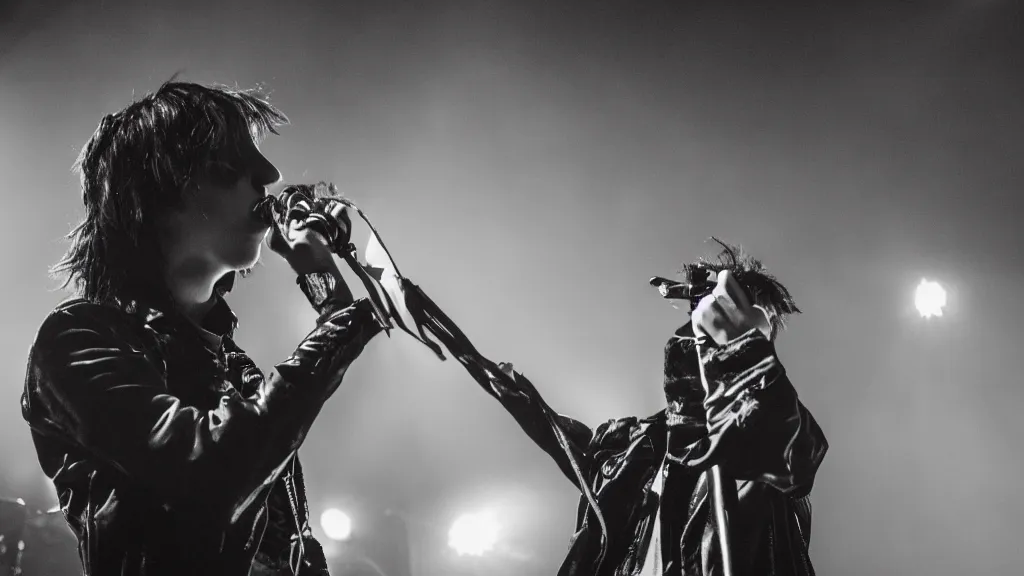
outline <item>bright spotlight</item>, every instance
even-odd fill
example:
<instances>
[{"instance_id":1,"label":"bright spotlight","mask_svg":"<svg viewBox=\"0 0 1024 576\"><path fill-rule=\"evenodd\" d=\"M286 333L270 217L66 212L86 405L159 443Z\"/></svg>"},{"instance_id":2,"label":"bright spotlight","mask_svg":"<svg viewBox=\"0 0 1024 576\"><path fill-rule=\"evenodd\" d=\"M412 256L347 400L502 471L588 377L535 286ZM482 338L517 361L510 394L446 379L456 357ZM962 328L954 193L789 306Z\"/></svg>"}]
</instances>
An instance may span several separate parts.
<instances>
[{"instance_id":1,"label":"bright spotlight","mask_svg":"<svg viewBox=\"0 0 1024 576\"><path fill-rule=\"evenodd\" d=\"M497 540L498 524L490 513L477 513L475 514L465 514L456 519L449 532L448 544L460 555L481 556L493 548Z\"/></svg>"},{"instance_id":2,"label":"bright spotlight","mask_svg":"<svg viewBox=\"0 0 1024 576\"><path fill-rule=\"evenodd\" d=\"M351 535L352 525L350 517L339 509L331 508L323 512L320 519L321 525L324 532L330 539L340 541L348 540Z\"/></svg>"},{"instance_id":3,"label":"bright spotlight","mask_svg":"<svg viewBox=\"0 0 1024 576\"><path fill-rule=\"evenodd\" d=\"M942 316L943 312L943 308L946 304L946 292L939 283L922 279L921 283L918 285L915 296L915 304L922 317L927 318L935 316Z\"/></svg>"}]
</instances>

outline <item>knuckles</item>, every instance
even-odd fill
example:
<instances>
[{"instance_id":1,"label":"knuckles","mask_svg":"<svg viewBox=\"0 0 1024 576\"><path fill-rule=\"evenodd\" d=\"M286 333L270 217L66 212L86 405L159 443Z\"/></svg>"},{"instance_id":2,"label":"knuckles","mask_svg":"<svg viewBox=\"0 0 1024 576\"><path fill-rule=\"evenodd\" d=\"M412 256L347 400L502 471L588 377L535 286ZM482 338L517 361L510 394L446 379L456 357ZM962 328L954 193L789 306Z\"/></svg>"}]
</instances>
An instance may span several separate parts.
<instances>
[{"instance_id":1,"label":"knuckles","mask_svg":"<svg viewBox=\"0 0 1024 576\"><path fill-rule=\"evenodd\" d=\"M693 324L702 328L706 332L710 332L718 330L725 320L724 315L719 307L714 306L716 301L714 295L709 295L702 298L691 314L691 320Z\"/></svg>"},{"instance_id":2,"label":"knuckles","mask_svg":"<svg viewBox=\"0 0 1024 576\"><path fill-rule=\"evenodd\" d=\"M711 293L701 299L691 314L691 320L696 333L702 333L712 338L717 344L722 345L757 325L759 311L751 306L744 297L742 289L729 271L723 271L718 274L717 282ZM731 294L740 295L738 301Z\"/></svg>"}]
</instances>

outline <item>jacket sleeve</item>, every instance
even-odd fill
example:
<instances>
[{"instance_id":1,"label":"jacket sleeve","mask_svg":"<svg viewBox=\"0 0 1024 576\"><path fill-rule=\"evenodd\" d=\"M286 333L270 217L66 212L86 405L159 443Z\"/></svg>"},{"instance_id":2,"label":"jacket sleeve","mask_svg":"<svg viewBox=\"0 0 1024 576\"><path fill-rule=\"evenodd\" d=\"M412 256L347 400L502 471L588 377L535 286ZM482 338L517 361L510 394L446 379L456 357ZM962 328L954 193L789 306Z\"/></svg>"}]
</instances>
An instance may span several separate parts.
<instances>
[{"instance_id":1,"label":"jacket sleeve","mask_svg":"<svg viewBox=\"0 0 1024 576\"><path fill-rule=\"evenodd\" d=\"M202 411L169 394L161 372L145 351L145 343L130 323L135 320L116 309L93 303L80 303L50 314L41 327L29 358L29 385L25 409L29 422L38 433L55 435L82 448L153 491L171 506L200 507L228 522L236 512L256 497L265 483L274 482L304 438L323 405L339 385L347 369L381 327L374 321L368 301L362 300L341 309L329 309L318 320L318 324L290 356L247 398L232 389L224 392L216 409Z\"/></svg>"},{"instance_id":2,"label":"jacket sleeve","mask_svg":"<svg viewBox=\"0 0 1024 576\"><path fill-rule=\"evenodd\" d=\"M264 573L278 575L295 573L315 576L328 574L327 560L321 545L314 536L309 523L308 502L306 498L301 465L297 454L292 458L287 470L277 480L271 490L267 502L267 524L253 566Z\"/></svg>"},{"instance_id":3,"label":"jacket sleeve","mask_svg":"<svg viewBox=\"0 0 1024 576\"><path fill-rule=\"evenodd\" d=\"M571 418L555 413L546 403L531 383L521 374L513 370L510 364L497 364L481 354L461 330L424 291L407 279L397 278L388 295L391 310L401 310L392 314L392 319L412 336L429 347L443 359L441 345L462 365L483 390L499 401L531 439L555 460L556 464L577 487L585 491L581 484L589 484L595 466L590 448L594 434L587 426ZM429 338L428 334L436 338L440 346Z\"/></svg>"},{"instance_id":4,"label":"jacket sleeve","mask_svg":"<svg viewBox=\"0 0 1024 576\"><path fill-rule=\"evenodd\" d=\"M729 474L739 480L752 480L764 482L795 498L807 495L813 486L814 478L828 448L827 440L811 413L800 401L797 394L776 354L773 344L757 330L752 330L721 347L704 350L702 356L711 392L704 405L710 416L709 435L686 465L702 468L721 462Z\"/></svg>"},{"instance_id":5,"label":"jacket sleeve","mask_svg":"<svg viewBox=\"0 0 1024 576\"><path fill-rule=\"evenodd\" d=\"M489 394L500 402L502 406L514 419L531 440L551 457L571 482L579 488L579 476L583 477L588 484L592 484L596 471L593 450L594 432L586 425L574 419L554 412L546 403L531 382L520 373L513 370L510 364L502 363L497 373L489 372L490 378L485 382L479 382Z\"/></svg>"}]
</instances>

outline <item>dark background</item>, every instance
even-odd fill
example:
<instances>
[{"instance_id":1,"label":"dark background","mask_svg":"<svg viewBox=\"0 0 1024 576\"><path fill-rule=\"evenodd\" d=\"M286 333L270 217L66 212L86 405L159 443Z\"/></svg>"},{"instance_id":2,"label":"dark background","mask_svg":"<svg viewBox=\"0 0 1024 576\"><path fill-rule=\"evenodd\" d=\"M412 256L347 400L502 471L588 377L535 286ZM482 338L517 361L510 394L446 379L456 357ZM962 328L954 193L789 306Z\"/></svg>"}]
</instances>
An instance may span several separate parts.
<instances>
[{"instance_id":1,"label":"dark background","mask_svg":"<svg viewBox=\"0 0 1024 576\"><path fill-rule=\"evenodd\" d=\"M1007 0L779 4L704 2L434 2L108 1L0 0L0 158L6 225L0 228L0 371L0 494L45 510L56 498L40 472L18 404L28 347L43 316L64 296L45 271L65 250L60 238L83 214L71 163L100 120L182 70L184 79L249 87L262 82L293 123L262 147L290 182L332 179L369 214L405 273L426 290L494 360L514 361L556 409L593 425L613 417L650 414L661 408L661 346L684 318L645 284L650 275L673 276L681 263L714 250L704 239L712 234L743 244L787 284L804 310L779 341L780 357L832 444L816 484L812 556L821 575L1006 575L1019 573L1021 441L1022 244L1024 95L1020 5ZM408 337L373 341L323 413L303 449L313 516L332 505L350 510L358 532L389 507L408 518L415 574L554 574L566 548L575 516L576 490L455 362L442 363ZM268 252L264 264L230 296L241 321L239 341L265 369L284 358L312 325L313 316L284 264ZM501 545L488 559L453 558L445 549L446 528L458 513L490 506L503 519ZM943 282L951 294L945 317L924 321L913 308L912 292L923 276Z\"/></svg>"}]
</instances>

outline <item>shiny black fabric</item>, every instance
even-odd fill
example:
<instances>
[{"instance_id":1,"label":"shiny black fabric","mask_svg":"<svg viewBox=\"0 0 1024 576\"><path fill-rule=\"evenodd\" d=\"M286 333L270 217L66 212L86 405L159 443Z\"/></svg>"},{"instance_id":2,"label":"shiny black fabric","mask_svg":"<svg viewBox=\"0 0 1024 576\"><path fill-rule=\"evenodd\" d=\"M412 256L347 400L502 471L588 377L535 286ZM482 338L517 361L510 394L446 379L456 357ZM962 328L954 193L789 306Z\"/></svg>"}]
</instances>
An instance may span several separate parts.
<instances>
[{"instance_id":1,"label":"shiny black fabric","mask_svg":"<svg viewBox=\"0 0 1024 576\"><path fill-rule=\"evenodd\" d=\"M810 535L810 492L816 472L828 445L816 422L799 400L774 352L774 346L755 330L722 347L705 351L705 365L713 393L705 404L692 340L678 335L667 346L666 392L669 408L647 419L625 418L606 422L593 431L578 421L560 415L555 419L568 441L568 452L552 441L539 415L544 402L520 373L510 372L513 389L505 379L493 379L490 388L529 435L565 469L572 468L566 456L570 454L582 471L597 506L585 497L581 500L575 534L559 574L565 576L636 574L640 569L652 537L656 511L661 510L660 541L663 573L670 576L692 575L715 576L722 574L705 473L713 464L722 464L726 476L737 481L739 504L731 513L731 538L736 566L743 575L813 576L808 550ZM667 454L664 489L660 497L652 489L654 478ZM705 414L712 411L711 433ZM575 473L567 476L579 486Z\"/></svg>"},{"instance_id":2,"label":"shiny black fabric","mask_svg":"<svg viewBox=\"0 0 1024 576\"><path fill-rule=\"evenodd\" d=\"M666 353L666 381L667 409L646 419L626 418L606 422L593 431L578 421L559 415L556 422L565 431L571 454L584 473L602 518L587 498L581 499L577 524L568 555L558 574L566 576L636 574L640 569L652 537L655 514L661 508L660 538L664 575L716 576L722 573L705 472L714 464L722 464L726 477L736 480L739 504L731 513L731 538L736 567L742 575L810 576L814 574L808 552L810 533L810 492L816 471L828 447L824 435L807 409L800 403L769 341L755 330L726 345L705 351L705 365L712 392L707 403L700 381L693 340L678 335L669 342ZM551 442L537 415L543 402L521 374L512 373L515 390L493 385L497 397L535 441L567 469L566 452ZM667 453L664 487L661 497L650 489ZM710 432L705 414L712 412ZM575 473L568 478L578 484Z\"/></svg>"},{"instance_id":3,"label":"shiny black fabric","mask_svg":"<svg viewBox=\"0 0 1024 576\"><path fill-rule=\"evenodd\" d=\"M702 350L704 367L712 391L706 396L700 378L696 343L689 325L680 329L666 345L665 386L667 408L648 418L629 417L607 422L592 430L581 422L554 412L527 378L507 365L498 365L480 354L452 320L413 283L403 281L404 302L419 327L435 336L486 391L498 400L533 441L553 458L562 471L582 491L576 530L558 576L603 576L636 575L641 569L652 535L657 511L661 510L661 565L656 572L671 576L719 576L722 572L704 473L717 463L738 486L738 504L731 512L730 533L736 565L741 576L813 576L809 554L811 508L809 498L816 472L828 448L824 434L797 395L770 341L754 329L724 346ZM651 490L662 462L666 462L663 494Z\"/></svg>"},{"instance_id":4,"label":"shiny black fabric","mask_svg":"<svg viewBox=\"0 0 1024 576\"><path fill-rule=\"evenodd\" d=\"M77 536L86 575L154 576L196 574L239 576L250 574L289 574L301 566L300 574L326 574L326 561L310 532L297 452L318 412L340 383L347 368L380 328L367 301L328 307L295 352L266 378L231 338L237 321L222 299L207 317L202 328L220 337L220 346L182 316L148 307L128 309L77 299L59 305L43 322L30 353L22 405L43 470L54 482L64 516Z\"/></svg>"}]
</instances>

